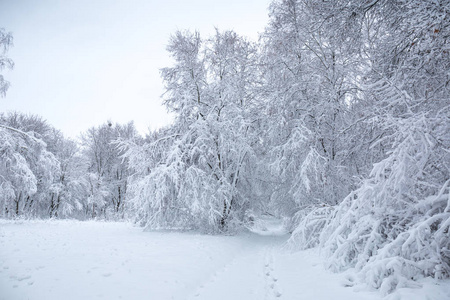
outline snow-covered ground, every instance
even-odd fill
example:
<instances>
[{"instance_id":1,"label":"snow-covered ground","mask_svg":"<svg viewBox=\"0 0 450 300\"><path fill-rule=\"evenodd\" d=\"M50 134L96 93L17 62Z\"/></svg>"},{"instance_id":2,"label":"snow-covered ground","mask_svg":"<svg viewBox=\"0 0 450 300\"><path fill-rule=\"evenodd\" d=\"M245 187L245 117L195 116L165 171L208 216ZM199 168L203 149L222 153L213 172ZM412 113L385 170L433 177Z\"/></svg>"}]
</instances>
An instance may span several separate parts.
<instances>
[{"instance_id":1,"label":"snow-covered ground","mask_svg":"<svg viewBox=\"0 0 450 300\"><path fill-rule=\"evenodd\" d=\"M349 300L382 299L379 293L351 287L351 274L334 274L324 270L318 253L314 251L304 251L292 254L282 249L287 237L276 223L259 224L254 233L245 233L234 236L211 236L192 233L166 232L146 232L127 223L60 221L35 221L13 222L0 220L0 300L33 299L148 299L152 300L175 299L200 299L217 300L312 299L316 300L343 299ZM422 289L403 289L386 298L390 299L403 300L422 299L439 300L450 299L450 285L448 281L438 285L425 282Z\"/></svg>"}]
</instances>

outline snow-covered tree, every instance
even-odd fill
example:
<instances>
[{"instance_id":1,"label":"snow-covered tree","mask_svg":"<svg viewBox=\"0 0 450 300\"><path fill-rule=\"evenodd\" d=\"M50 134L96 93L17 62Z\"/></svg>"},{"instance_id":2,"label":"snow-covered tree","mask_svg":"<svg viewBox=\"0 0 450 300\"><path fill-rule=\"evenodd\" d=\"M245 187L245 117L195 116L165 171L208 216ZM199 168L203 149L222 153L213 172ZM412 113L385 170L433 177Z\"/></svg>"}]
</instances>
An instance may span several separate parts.
<instances>
[{"instance_id":1,"label":"snow-covered tree","mask_svg":"<svg viewBox=\"0 0 450 300\"><path fill-rule=\"evenodd\" d=\"M272 205L284 214L290 215L319 207L337 204L356 186L360 178L368 173L368 164L361 158L362 153L355 148L370 137L357 134L357 128L351 125L360 117L357 105L360 101L360 91L357 84L360 67L364 65L355 45L356 38L346 36L339 33L348 25L342 20L348 13L336 3L325 2L284 0L273 2L270 8L270 22L262 37L263 54L261 60L264 71L264 85L261 91L266 100L267 127L265 141L268 154L267 161L271 166L274 179L273 190L270 196Z\"/></svg>"},{"instance_id":2,"label":"snow-covered tree","mask_svg":"<svg viewBox=\"0 0 450 300\"><path fill-rule=\"evenodd\" d=\"M88 192L87 202L83 202L85 214L90 217L122 218L124 214L125 195L127 190L128 164L127 160L121 157L122 153L116 142L119 140L134 139L137 134L133 122L124 125L114 124L109 121L101 126L90 128L83 136L83 156L87 165L85 181L87 182Z\"/></svg>"},{"instance_id":3,"label":"snow-covered tree","mask_svg":"<svg viewBox=\"0 0 450 300\"><path fill-rule=\"evenodd\" d=\"M44 132L49 128L45 121L35 116L31 116L15 113L11 113L7 115L0 115L0 138L2 139L1 158L0 184L2 191L2 203L4 215L8 217L18 216L24 214L30 216L39 216L46 205L48 192L54 182L54 178L59 169L59 162L52 153L47 150L47 144L41 139L43 135L37 132Z\"/></svg>"},{"instance_id":4,"label":"snow-covered tree","mask_svg":"<svg viewBox=\"0 0 450 300\"><path fill-rule=\"evenodd\" d=\"M325 229L321 242L328 253L330 266L338 270L354 265L359 270L365 282L387 293L396 288L408 285L410 281L426 276L441 278L450 276L449 251L450 202L448 184L450 176L446 162L450 161L448 150L450 146L448 119L449 111L448 70L450 66L447 37L449 33L448 17L445 11L449 4L427 1L379 1L365 13L377 22L371 29L369 49L366 54L371 61L370 68L365 80L365 94L377 107L372 117L382 124L383 136L373 141L373 146L384 141L389 141L386 157L375 165L368 179L337 208L336 216Z\"/></svg>"},{"instance_id":5,"label":"snow-covered tree","mask_svg":"<svg viewBox=\"0 0 450 300\"><path fill-rule=\"evenodd\" d=\"M85 176L85 166L84 161L80 155L79 147L76 142L65 138L62 133L54 129L49 142L51 146L49 150L55 155L59 162L60 168L54 180L54 183L49 190L49 207L48 209L49 217L57 217L78 216L82 208L82 204L87 195L87 182Z\"/></svg>"},{"instance_id":6,"label":"snow-covered tree","mask_svg":"<svg viewBox=\"0 0 450 300\"><path fill-rule=\"evenodd\" d=\"M450 274L450 200L449 71L449 1L411 0L342 1L274 0L270 7L270 21L257 45L231 31L219 31L203 40L197 32L176 32L171 38L167 49L175 64L160 71L165 84L164 103L175 119L172 125L151 133L144 140L137 137L132 124L120 125L109 123L89 129L84 135L81 149L37 117L19 114L0 117L0 200L4 217L25 214L51 217L77 215L76 209L81 208L85 218L115 218L133 214L141 225L150 227L197 229L207 232L226 232L244 224L246 214L270 210L277 215L290 218L290 228L293 232L288 244L292 249L320 247L330 269L338 271L354 268L362 281L386 294L422 277L447 278ZM0 43L4 54L11 41L10 36L0 29ZM0 68L11 66L10 60L0 56ZM0 93L8 87L0 76Z\"/></svg>"},{"instance_id":7,"label":"snow-covered tree","mask_svg":"<svg viewBox=\"0 0 450 300\"><path fill-rule=\"evenodd\" d=\"M13 38L11 33L5 31L5 29L1 28L0 29L0 71L4 70L6 68L10 69L13 68L14 64L12 60L6 56L6 53L13 42ZM6 92L9 87L9 82L5 80L2 74L0 74L0 96L5 96Z\"/></svg>"},{"instance_id":8,"label":"snow-covered tree","mask_svg":"<svg viewBox=\"0 0 450 300\"><path fill-rule=\"evenodd\" d=\"M178 32L172 36L167 50L175 60L175 66L161 70L166 86L165 103L169 110L177 114L175 122L164 136L146 145L145 149L156 149L164 142L164 153L155 150L157 161L149 164L153 166L144 177L133 182L131 190L133 200L148 226L164 226L198 228L209 232L228 230L230 225L240 221L249 203L242 193L248 172L248 162L254 159L252 144L259 140L255 137L253 113L256 107L253 85L256 81L257 68L256 60L257 51L254 45L231 31L221 32L217 30L215 36L203 41L198 33Z\"/></svg>"},{"instance_id":9,"label":"snow-covered tree","mask_svg":"<svg viewBox=\"0 0 450 300\"><path fill-rule=\"evenodd\" d=\"M364 66L358 72L357 80L359 100L356 106L365 105L360 111L361 118L354 120L348 128L362 134L358 149L370 149L368 160L374 163L372 171L365 177L360 186L352 192L337 206L326 209L316 209L304 215L290 242L304 247L315 246L319 241L327 257L327 265L334 270L340 271L352 267L356 268L362 280L375 288L380 288L383 293L388 293L397 288L409 285L411 281L426 276L444 278L449 276L449 238L448 233L450 221L448 181L450 177L447 163L450 159L448 130L449 106L448 76L449 60L447 35L449 29L446 11L450 5L446 2L416 1L375 1L369 3L354 1L339 4L343 11L351 7L352 14L345 16L347 23L358 24L354 29L361 41L359 54L364 60ZM372 133L369 144L364 139L367 133Z\"/></svg>"}]
</instances>

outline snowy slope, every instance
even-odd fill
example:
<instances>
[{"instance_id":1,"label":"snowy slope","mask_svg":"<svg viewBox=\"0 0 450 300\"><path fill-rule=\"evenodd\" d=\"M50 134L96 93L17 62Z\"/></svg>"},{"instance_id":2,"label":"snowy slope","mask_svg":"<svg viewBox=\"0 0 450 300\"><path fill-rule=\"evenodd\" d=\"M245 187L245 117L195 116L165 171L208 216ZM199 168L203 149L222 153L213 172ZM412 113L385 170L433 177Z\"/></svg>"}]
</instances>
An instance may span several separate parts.
<instances>
[{"instance_id":1,"label":"snowy slope","mask_svg":"<svg viewBox=\"0 0 450 300\"><path fill-rule=\"evenodd\" d=\"M355 292L355 287L344 287L349 285L348 274L332 274L323 269L318 254L313 251L290 254L281 249L287 236L282 234L277 224L269 224L262 230L266 235L248 233L235 236L209 236L192 233L162 232L144 232L140 229L125 223L84 222L68 221L50 221L14 222L0 221L0 299L10 300L29 299L33 300L74 299L232 299L344 299L348 300L381 299L378 293L365 291ZM398 291L393 299L431 299L440 300L448 298L450 285L439 286L429 284L423 289ZM273 227L278 235L270 235Z\"/></svg>"}]
</instances>

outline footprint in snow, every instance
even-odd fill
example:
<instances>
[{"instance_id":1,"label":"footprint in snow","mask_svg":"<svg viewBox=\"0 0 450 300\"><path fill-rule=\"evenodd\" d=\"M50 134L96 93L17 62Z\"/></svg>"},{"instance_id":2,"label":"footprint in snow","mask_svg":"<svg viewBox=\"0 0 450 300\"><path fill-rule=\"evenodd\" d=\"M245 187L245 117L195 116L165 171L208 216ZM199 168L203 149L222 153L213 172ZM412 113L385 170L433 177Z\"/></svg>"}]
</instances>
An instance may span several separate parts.
<instances>
[{"instance_id":1,"label":"footprint in snow","mask_svg":"<svg viewBox=\"0 0 450 300\"><path fill-rule=\"evenodd\" d=\"M347 276L340 281L340 284L344 287L351 287L355 285L355 279L351 276L349 275Z\"/></svg>"},{"instance_id":2,"label":"footprint in snow","mask_svg":"<svg viewBox=\"0 0 450 300\"><path fill-rule=\"evenodd\" d=\"M109 277L113 274L111 273L105 273L101 275L104 277Z\"/></svg>"},{"instance_id":3,"label":"footprint in snow","mask_svg":"<svg viewBox=\"0 0 450 300\"><path fill-rule=\"evenodd\" d=\"M278 280L276 276L272 274L274 270L274 265L273 267L274 260L273 256L269 253L266 253L266 255L264 267L264 274L266 278L266 283L268 287L271 291L273 295L274 296L278 298L282 296L282 292L278 286L277 284Z\"/></svg>"},{"instance_id":4,"label":"footprint in snow","mask_svg":"<svg viewBox=\"0 0 450 300\"><path fill-rule=\"evenodd\" d=\"M25 276L20 276L16 278L18 281L22 281L28 279L32 278L31 277L31 275L23 275Z\"/></svg>"}]
</instances>

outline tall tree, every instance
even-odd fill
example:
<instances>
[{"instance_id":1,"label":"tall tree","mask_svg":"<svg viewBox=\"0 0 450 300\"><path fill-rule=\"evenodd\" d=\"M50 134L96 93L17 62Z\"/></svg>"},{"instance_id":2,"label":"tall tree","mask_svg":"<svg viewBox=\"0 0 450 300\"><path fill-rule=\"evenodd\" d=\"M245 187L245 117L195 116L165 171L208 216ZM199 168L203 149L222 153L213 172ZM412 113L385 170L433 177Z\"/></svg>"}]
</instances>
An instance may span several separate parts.
<instances>
[{"instance_id":1,"label":"tall tree","mask_svg":"<svg viewBox=\"0 0 450 300\"><path fill-rule=\"evenodd\" d=\"M153 141L153 148L164 139L171 140L167 145L167 152L158 157L159 162L144 178L134 183L134 203L140 207L145 207L146 223L150 226L179 226L200 228L206 231L222 231L230 229L230 225L241 220L248 203L246 198L242 196L248 162L255 158L251 144L257 140L254 135L252 115L256 106L253 87L255 83L257 50L255 46L231 31L221 32L217 30L215 36L203 41L198 33L178 32L170 39L168 51L175 60L175 66L161 70L166 86L165 102L169 110L177 114L175 123L164 138Z\"/></svg>"},{"instance_id":2,"label":"tall tree","mask_svg":"<svg viewBox=\"0 0 450 300\"><path fill-rule=\"evenodd\" d=\"M266 107L269 124L265 140L269 155L268 162L276 179L273 184L272 203L282 212L289 215L319 206L337 204L356 186L360 178L368 173L368 164L359 157L363 154L349 147L366 136L358 136L351 124L360 116L356 106L360 101L360 90L357 85L358 71L364 65L354 42L359 39L339 34L347 24L342 21L347 12L336 3L325 2L285 0L273 2L270 8L270 20L269 25L263 35L263 48L262 63L264 70L264 85L261 91L267 102Z\"/></svg>"}]
</instances>

